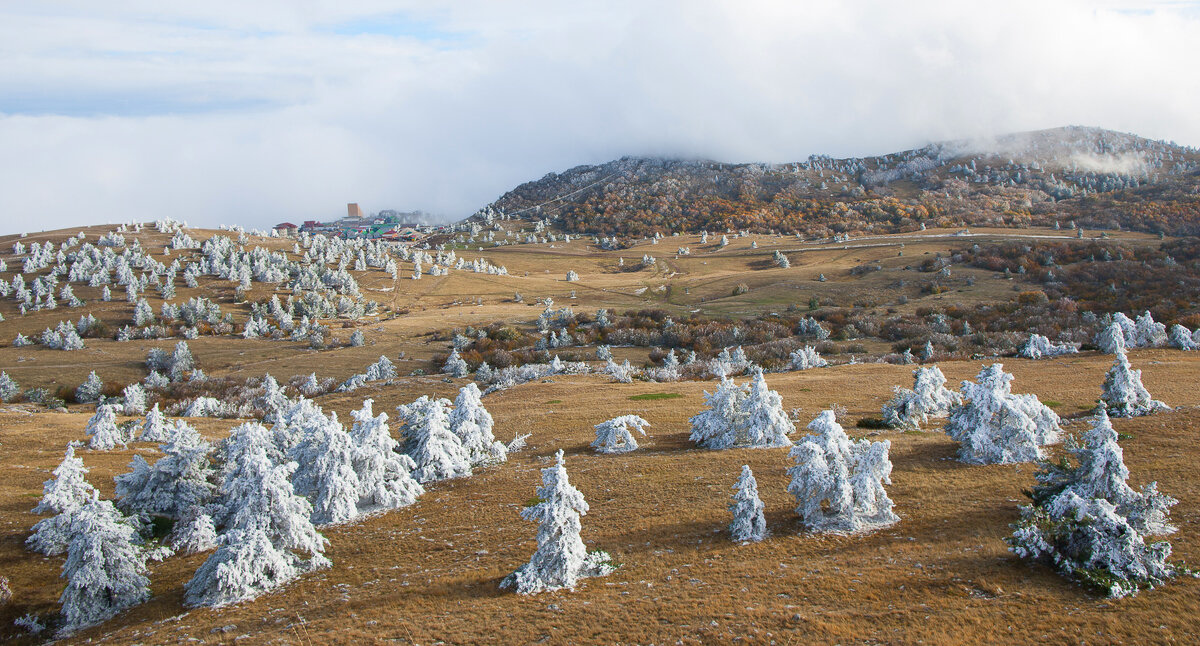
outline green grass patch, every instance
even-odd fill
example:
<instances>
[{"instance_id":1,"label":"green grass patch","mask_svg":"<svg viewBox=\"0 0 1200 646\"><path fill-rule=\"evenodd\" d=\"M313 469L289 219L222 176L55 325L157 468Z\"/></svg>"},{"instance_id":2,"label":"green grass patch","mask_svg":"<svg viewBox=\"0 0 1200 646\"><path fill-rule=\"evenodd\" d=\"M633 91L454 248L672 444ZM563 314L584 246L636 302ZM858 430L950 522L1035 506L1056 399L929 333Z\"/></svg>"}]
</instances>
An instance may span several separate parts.
<instances>
[{"instance_id":1,"label":"green grass patch","mask_svg":"<svg viewBox=\"0 0 1200 646\"><path fill-rule=\"evenodd\" d=\"M559 400L555 399L553 400L549 400L544 403L546 404L557 404L562 403L562 400Z\"/></svg>"},{"instance_id":2,"label":"green grass patch","mask_svg":"<svg viewBox=\"0 0 1200 646\"><path fill-rule=\"evenodd\" d=\"M1042 402L1045 405L1051 408L1056 408L1062 406L1062 402L1050 400L1047 400Z\"/></svg>"},{"instance_id":3,"label":"green grass patch","mask_svg":"<svg viewBox=\"0 0 1200 646\"><path fill-rule=\"evenodd\" d=\"M627 397L629 400L638 401L650 401L682 398L684 395L677 393L646 393Z\"/></svg>"},{"instance_id":4,"label":"green grass patch","mask_svg":"<svg viewBox=\"0 0 1200 646\"><path fill-rule=\"evenodd\" d=\"M1092 410L1096 407L1092 405L1079 405L1078 404L1077 409L1081 411L1090 411Z\"/></svg>"},{"instance_id":5,"label":"green grass patch","mask_svg":"<svg viewBox=\"0 0 1200 646\"><path fill-rule=\"evenodd\" d=\"M1122 440L1132 440L1136 437L1132 434L1124 432L1118 432L1118 438Z\"/></svg>"}]
</instances>

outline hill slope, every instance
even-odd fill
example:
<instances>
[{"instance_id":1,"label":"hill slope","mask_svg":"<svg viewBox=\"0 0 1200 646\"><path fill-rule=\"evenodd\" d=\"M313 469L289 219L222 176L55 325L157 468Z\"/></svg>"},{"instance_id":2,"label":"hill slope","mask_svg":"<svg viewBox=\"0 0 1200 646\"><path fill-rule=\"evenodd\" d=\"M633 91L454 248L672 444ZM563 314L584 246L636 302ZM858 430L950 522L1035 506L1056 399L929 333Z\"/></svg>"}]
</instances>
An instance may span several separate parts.
<instances>
[{"instance_id":1,"label":"hill slope","mask_svg":"<svg viewBox=\"0 0 1200 646\"><path fill-rule=\"evenodd\" d=\"M491 207L526 219L556 219L567 231L607 235L642 236L660 232L739 229L774 230L821 237L838 233L911 231L925 225L960 226L964 224L1021 225L1075 220L1092 228L1124 228L1176 234L1200 234L1200 150L1096 128L1068 127L978 140L934 143L922 148L874 157L841 159L814 156L803 162L783 164L730 164L712 161L628 157L602 164L580 166L520 185L499 198ZM1148 193L1156 204L1146 207Z\"/></svg>"}]
</instances>

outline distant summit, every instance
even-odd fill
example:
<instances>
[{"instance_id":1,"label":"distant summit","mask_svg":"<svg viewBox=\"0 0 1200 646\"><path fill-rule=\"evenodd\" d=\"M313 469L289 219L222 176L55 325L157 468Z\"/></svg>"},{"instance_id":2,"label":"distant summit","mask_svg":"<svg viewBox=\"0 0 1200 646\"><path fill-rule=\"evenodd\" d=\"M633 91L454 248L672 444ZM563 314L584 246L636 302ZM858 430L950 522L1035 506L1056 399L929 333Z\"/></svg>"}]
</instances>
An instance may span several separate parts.
<instances>
[{"instance_id":1,"label":"distant summit","mask_svg":"<svg viewBox=\"0 0 1200 646\"><path fill-rule=\"evenodd\" d=\"M685 231L740 229L771 230L821 236L842 233L896 232L928 226L1005 225L1077 221L1080 226L1200 234L1200 150L1103 129L1074 126L976 139L939 142L921 148L874 157L835 159L824 155L786 164L741 163L628 156L602 165L582 165L523 184L504 194L489 207L517 217L552 220L568 231L596 234L638 236Z\"/></svg>"}]
</instances>

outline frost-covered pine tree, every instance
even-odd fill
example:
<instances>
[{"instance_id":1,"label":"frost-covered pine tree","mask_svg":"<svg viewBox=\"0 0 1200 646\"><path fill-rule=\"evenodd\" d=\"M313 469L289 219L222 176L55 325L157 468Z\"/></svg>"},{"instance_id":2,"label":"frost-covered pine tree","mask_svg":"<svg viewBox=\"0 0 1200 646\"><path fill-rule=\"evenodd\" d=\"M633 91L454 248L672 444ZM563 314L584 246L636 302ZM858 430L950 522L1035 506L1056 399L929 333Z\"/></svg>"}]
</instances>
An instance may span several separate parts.
<instances>
[{"instance_id":1,"label":"frost-covered pine tree","mask_svg":"<svg viewBox=\"0 0 1200 646\"><path fill-rule=\"evenodd\" d=\"M305 430L306 437L289 453L290 457L299 465L293 477L293 482L296 492L308 496L312 502L312 523L319 525L341 523L356 517L361 484L353 467L353 446L350 436L336 420L336 416L331 416L315 427Z\"/></svg>"},{"instance_id":2,"label":"frost-covered pine tree","mask_svg":"<svg viewBox=\"0 0 1200 646\"><path fill-rule=\"evenodd\" d=\"M356 329L351 335L349 341L350 346L355 347L362 347L365 343L365 338L363 333L360 329Z\"/></svg>"},{"instance_id":3,"label":"frost-covered pine tree","mask_svg":"<svg viewBox=\"0 0 1200 646\"><path fill-rule=\"evenodd\" d=\"M1119 351L1123 351L1126 347L1125 334L1121 326L1118 322L1114 321L1100 331L1096 337L1095 344L1100 351L1107 354L1115 354Z\"/></svg>"},{"instance_id":4,"label":"frost-covered pine tree","mask_svg":"<svg viewBox=\"0 0 1200 646\"><path fill-rule=\"evenodd\" d=\"M447 409L451 406L448 400L423 396L411 404L398 407L401 417L405 419L406 451L416 465L412 475L418 482L425 483L447 479L470 476L472 472L470 458L458 437L450 429Z\"/></svg>"},{"instance_id":5,"label":"frost-covered pine tree","mask_svg":"<svg viewBox=\"0 0 1200 646\"><path fill-rule=\"evenodd\" d=\"M754 447L777 447L788 446L792 443L787 436L795 431L795 427L782 407L782 399L778 393L769 389L761 369L756 369L749 385L748 393L741 403L742 414L740 418L745 427L746 445Z\"/></svg>"},{"instance_id":6,"label":"frost-covered pine tree","mask_svg":"<svg viewBox=\"0 0 1200 646\"><path fill-rule=\"evenodd\" d=\"M176 523L170 537L170 545L178 554L194 554L214 549L218 544L218 536L212 518L201 509L197 508L189 511L180 521Z\"/></svg>"},{"instance_id":7,"label":"frost-covered pine tree","mask_svg":"<svg viewBox=\"0 0 1200 646\"><path fill-rule=\"evenodd\" d=\"M1070 343L1054 344L1046 337L1039 334L1032 334L1018 352L1018 356L1025 358L1034 359L1072 354L1078 352L1078 346Z\"/></svg>"},{"instance_id":8,"label":"frost-covered pine tree","mask_svg":"<svg viewBox=\"0 0 1200 646\"><path fill-rule=\"evenodd\" d=\"M1059 462L1043 462L1037 476L1038 483L1031 492L1032 504L1021 508L1021 520L1013 526L1014 534L1006 539L1011 551L1021 557L1048 562L1063 574L1105 591L1111 598L1134 595L1142 588L1153 588L1177 574L1179 570L1167 560L1171 553L1171 545L1165 541L1146 543L1144 536L1170 533L1176 530L1169 522L1169 508L1178 501L1157 492L1156 483L1150 483L1137 492L1127 484L1128 473L1117 438L1103 406L1082 446L1071 443L1067 448L1079 464L1073 466L1066 458Z\"/></svg>"},{"instance_id":9,"label":"frost-covered pine tree","mask_svg":"<svg viewBox=\"0 0 1200 646\"><path fill-rule=\"evenodd\" d=\"M732 540L736 542L757 542L763 540L767 534L764 512L764 505L759 497L757 484L749 465L744 465L739 478L733 487L735 491L733 498L733 503L729 505L729 509L733 515L733 520L729 528Z\"/></svg>"},{"instance_id":10,"label":"frost-covered pine tree","mask_svg":"<svg viewBox=\"0 0 1200 646\"><path fill-rule=\"evenodd\" d=\"M361 409L351 413L355 421L350 432L354 447L353 465L360 487L359 508L368 511L397 508L413 504L425 490L410 474L417 467L408 455L397 452L398 443L390 434L385 413L374 415L372 408L373 400L365 399Z\"/></svg>"},{"instance_id":11,"label":"frost-covered pine tree","mask_svg":"<svg viewBox=\"0 0 1200 646\"><path fill-rule=\"evenodd\" d=\"M173 381L182 381L188 372L192 371L195 367L194 359L186 341L178 341L170 359L169 378Z\"/></svg>"},{"instance_id":12,"label":"frost-covered pine tree","mask_svg":"<svg viewBox=\"0 0 1200 646\"><path fill-rule=\"evenodd\" d=\"M1182 325L1176 324L1171 327L1168 335L1169 339L1169 345L1177 349L1189 351L1200 349L1200 345L1196 343L1192 332Z\"/></svg>"},{"instance_id":13,"label":"frost-covered pine tree","mask_svg":"<svg viewBox=\"0 0 1200 646\"><path fill-rule=\"evenodd\" d=\"M594 426L596 436L591 446L601 453L623 453L636 450L638 446L632 431L640 432L644 437L646 434L644 428L651 424L637 415L625 415L610 419Z\"/></svg>"},{"instance_id":14,"label":"frost-covered pine tree","mask_svg":"<svg viewBox=\"0 0 1200 646\"><path fill-rule=\"evenodd\" d=\"M579 280L579 276L574 270L569 270L566 275L566 282L575 282Z\"/></svg>"},{"instance_id":15,"label":"frost-covered pine tree","mask_svg":"<svg viewBox=\"0 0 1200 646\"><path fill-rule=\"evenodd\" d=\"M963 403L952 407L945 430L948 435L960 443L959 458L965 462L977 464L1010 463L1033 461L1044 458L1043 446L1058 442L1060 430L1058 416L1031 394L1018 395L1011 393L1012 375L1003 371L1002 364L997 363L983 368L977 377L977 383L964 381L962 385Z\"/></svg>"},{"instance_id":16,"label":"frost-covered pine tree","mask_svg":"<svg viewBox=\"0 0 1200 646\"><path fill-rule=\"evenodd\" d=\"M811 346L805 346L793 352L790 354L791 370L805 370L813 368L824 367L828 366L828 362L819 355L816 349Z\"/></svg>"},{"instance_id":17,"label":"frost-covered pine tree","mask_svg":"<svg viewBox=\"0 0 1200 646\"><path fill-rule=\"evenodd\" d=\"M101 399L104 385L102 381L95 371L91 371L87 378L75 391L75 398L78 403L93 403L97 402Z\"/></svg>"},{"instance_id":18,"label":"frost-covered pine tree","mask_svg":"<svg viewBox=\"0 0 1200 646\"><path fill-rule=\"evenodd\" d=\"M136 382L125 387L123 391L123 413L126 415L143 415L146 411L146 395L143 388L140 384Z\"/></svg>"},{"instance_id":19,"label":"frost-covered pine tree","mask_svg":"<svg viewBox=\"0 0 1200 646\"><path fill-rule=\"evenodd\" d=\"M127 440L126 434L117 426L114 406L106 404L99 404L95 413L89 420L85 430L89 438L89 447L93 450L110 450L119 445L125 447Z\"/></svg>"},{"instance_id":20,"label":"frost-covered pine tree","mask_svg":"<svg viewBox=\"0 0 1200 646\"><path fill-rule=\"evenodd\" d=\"M188 511L204 505L215 491L209 480L214 473L208 457L211 447L193 427L181 423L165 443L159 446L164 455L151 465L140 455L135 455L130 465L132 471L115 477L115 491L119 507L127 513L141 513L179 519Z\"/></svg>"},{"instance_id":21,"label":"frost-covered pine tree","mask_svg":"<svg viewBox=\"0 0 1200 646\"><path fill-rule=\"evenodd\" d=\"M1126 518L1131 526L1141 534L1160 535L1173 533L1177 529L1169 523L1169 509L1179 501L1158 492L1156 483L1152 482L1142 487L1141 491L1134 490L1128 483L1129 471L1123 460L1123 450L1103 404L1100 409L1081 445L1073 441L1068 442L1066 449L1076 464L1066 460L1043 462L1036 476L1038 483L1031 491L1033 503L1038 506L1045 506L1054 498L1070 491L1085 499L1100 498L1112 503L1118 513Z\"/></svg>"},{"instance_id":22,"label":"frost-covered pine tree","mask_svg":"<svg viewBox=\"0 0 1200 646\"><path fill-rule=\"evenodd\" d=\"M540 502L524 509L521 514L524 519L539 523L537 539L538 546L530 561L502 581L501 588L510 588L521 594L531 594L564 588L573 589L580 578L608 575L614 570L608 554L602 551L588 553L580 535L581 528L580 517L587 514L589 507L582 494L570 484L564 463L563 451L559 450L555 455L556 464L542 470L542 486L536 491Z\"/></svg>"},{"instance_id":23,"label":"frost-covered pine tree","mask_svg":"<svg viewBox=\"0 0 1200 646\"><path fill-rule=\"evenodd\" d=\"M723 377L716 391L712 393L704 392L705 403L708 409L690 418L691 429L690 440L705 448L714 449L725 449L734 446L738 439L739 430L744 427L742 404L748 393L748 388L739 386L727 377Z\"/></svg>"},{"instance_id":24,"label":"frost-covered pine tree","mask_svg":"<svg viewBox=\"0 0 1200 646\"><path fill-rule=\"evenodd\" d=\"M101 623L129 608L143 603L150 597L149 580L146 576L146 555L139 543L140 539L133 528L113 506L110 501L102 501L94 494L75 514L71 526L72 535L61 576L68 581L61 597L63 623L58 636L65 636L85 627Z\"/></svg>"},{"instance_id":25,"label":"frost-covered pine tree","mask_svg":"<svg viewBox=\"0 0 1200 646\"><path fill-rule=\"evenodd\" d=\"M494 420L481 401L481 393L476 383L471 383L460 389L449 417L450 430L459 438L472 466L497 463L505 461L507 456L504 444L496 440L493 433Z\"/></svg>"},{"instance_id":26,"label":"frost-covered pine tree","mask_svg":"<svg viewBox=\"0 0 1200 646\"><path fill-rule=\"evenodd\" d=\"M787 489L798 501L797 511L806 526L816 532L850 533L875 529L896 523L899 519L892 510L893 504L882 485L890 483L892 467L889 457L890 442L851 441L837 421L833 410L825 410L809 424L808 429L817 434L807 436L789 451L789 456L796 465L787 470L792 479Z\"/></svg>"},{"instance_id":27,"label":"frost-covered pine tree","mask_svg":"<svg viewBox=\"0 0 1200 646\"><path fill-rule=\"evenodd\" d=\"M162 442L167 440L169 432L164 417L159 409L158 403L155 403L153 407L146 413L146 417L142 425L139 440L149 442Z\"/></svg>"},{"instance_id":28,"label":"frost-covered pine tree","mask_svg":"<svg viewBox=\"0 0 1200 646\"><path fill-rule=\"evenodd\" d=\"M54 514L35 523L31 536L25 542L29 549L47 555L56 555L65 552L70 539L70 527L73 516L97 491L86 481L87 469L80 458L75 456L75 443L69 444L63 460L53 473L54 477L43 484L43 498L32 511L36 514Z\"/></svg>"},{"instance_id":29,"label":"frost-covered pine tree","mask_svg":"<svg viewBox=\"0 0 1200 646\"><path fill-rule=\"evenodd\" d=\"M931 417L942 417L948 414L952 406L962 403L962 396L945 387L946 378L937 366L930 366L914 370L914 386L912 390L895 387L893 397L882 407L882 417L885 424L892 428L904 428L917 429Z\"/></svg>"},{"instance_id":30,"label":"frost-covered pine tree","mask_svg":"<svg viewBox=\"0 0 1200 646\"><path fill-rule=\"evenodd\" d=\"M134 316L134 322L136 326L141 327L152 325L155 321L153 310L147 301L143 298L138 301L135 307Z\"/></svg>"},{"instance_id":31,"label":"frost-covered pine tree","mask_svg":"<svg viewBox=\"0 0 1200 646\"><path fill-rule=\"evenodd\" d=\"M1129 417L1142 416L1169 409L1163 402L1153 399L1141 381L1141 370L1133 370L1124 350L1119 350L1113 365L1106 375L1100 400L1106 405L1110 415L1116 417Z\"/></svg>"},{"instance_id":32,"label":"frost-covered pine tree","mask_svg":"<svg viewBox=\"0 0 1200 646\"><path fill-rule=\"evenodd\" d=\"M276 451L269 431L259 423L249 422L234 429L226 442L226 459L220 493L223 504L219 509L225 529L219 540L219 547L201 566L185 587L185 600L190 605L219 606L246 600L286 583L305 571L330 565L323 552L326 541L310 522L312 507L305 498L295 493L291 482L296 463L275 464L270 456ZM297 551L307 551L311 556L306 562L297 555Z\"/></svg>"},{"instance_id":33,"label":"frost-covered pine tree","mask_svg":"<svg viewBox=\"0 0 1200 646\"><path fill-rule=\"evenodd\" d=\"M18 383L9 376L6 372L0 371L0 402L8 402L13 400L20 391Z\"/></svg>"},{"instance_id":34,"label":"frost-covered pine tree","mask_svg":"<svg viewBox=\"0 0 1200 646\"><path fill-rule=\"evenodd\" d=\"M470 372L469 366L460 356L457 349L453 349L449 357L443 367L442 372L457 378L465 378Z\"/></svg>"},{"instance_id":35,"label":"frost-covered pine tree","mask_svg":"<svg viewBox=\"0 0 1200 646\"><path fill-rule=\"evenodd\" d=\"M1167 344L1168 338L1167 331L1165 325L1161 323L1155 322L1150 312L1146 311L1136 319L1135 323L1136 347L1161 347Z\"/></svg>"}]
</instances>

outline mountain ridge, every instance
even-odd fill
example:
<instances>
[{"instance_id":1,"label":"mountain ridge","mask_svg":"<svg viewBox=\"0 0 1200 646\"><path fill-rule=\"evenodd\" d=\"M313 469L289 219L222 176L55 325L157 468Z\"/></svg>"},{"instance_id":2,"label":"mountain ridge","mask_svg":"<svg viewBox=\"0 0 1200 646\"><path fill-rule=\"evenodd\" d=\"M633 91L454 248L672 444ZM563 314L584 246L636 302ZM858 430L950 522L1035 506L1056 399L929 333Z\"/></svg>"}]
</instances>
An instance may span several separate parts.
<instances>
[{"instance_id":1,"label":"mountain ridge","mask_svg":"<svg viewBox=\"0 0 1200 646\"><path fill-rule=\"evenodd\" d=\"M799 163L727 163L708 159L628 156L600 164L582 164L514 187L486 208L527 219L544 219L574 233L639 236L687 231L739 229L794 231L802 235L893 232L917 229L924 225L957 226L976 224L1019 226L1065 220L1096 228L1127 228L1177 234L1199 234L1200 150L1100 128L1068 126L981 138L935 142L919 148L876 156L840 158L814 155ZM1125 213L1146 201L1147 186L1158 205L1145 215Z\"/></svg>"}]
</instances>

